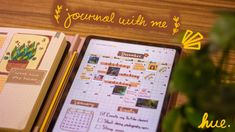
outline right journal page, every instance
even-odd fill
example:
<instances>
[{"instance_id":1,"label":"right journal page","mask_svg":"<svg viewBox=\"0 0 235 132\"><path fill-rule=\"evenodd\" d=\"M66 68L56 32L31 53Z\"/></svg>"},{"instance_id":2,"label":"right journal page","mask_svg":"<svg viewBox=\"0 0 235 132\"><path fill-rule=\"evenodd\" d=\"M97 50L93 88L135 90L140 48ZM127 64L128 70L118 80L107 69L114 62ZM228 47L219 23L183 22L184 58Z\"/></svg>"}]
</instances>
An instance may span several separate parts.
<instances>
[{"instance_id":1,"label":"right journal page","mask_svg":"<svg viewBox=\"0 0 235 132\"><path fill-rule=\"evenodd\" d=\"M77 131L81 132L90 131L102 132L106 131L121 132L153 132L157 130L158 125L169 80L176 54L176 49L163 47L152 46L133 44L125 42L116 42L108 40L91 39L88 46L75 77L69 92L52 131Z\"/></svg>"}]
</instances>

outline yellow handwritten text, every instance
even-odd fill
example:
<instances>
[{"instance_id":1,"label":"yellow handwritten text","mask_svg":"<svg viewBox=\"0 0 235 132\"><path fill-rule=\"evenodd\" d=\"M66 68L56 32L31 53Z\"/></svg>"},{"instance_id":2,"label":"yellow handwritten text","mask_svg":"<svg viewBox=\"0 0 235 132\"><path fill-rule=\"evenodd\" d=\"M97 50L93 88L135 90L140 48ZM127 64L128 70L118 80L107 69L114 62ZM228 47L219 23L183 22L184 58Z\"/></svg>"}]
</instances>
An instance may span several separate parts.
<instances>
[{"instance_id":1,"label":"yellow handwritten text","mask_svg":"<svg viewBox=\"0 0 235 132\"><path fill-rule=\"evenodd\" d=\"M57 23L59 24L59 20L61 11L63 7L62 5L57 5L55 11L54 17Z\"/></svg>"},{"instance_id":2,"label":"yellow handwritten text","mask_svg":"<svg viewBox=\"0 0 235 132\"><path fill-rule=\"evenodd\" d=\"M69 28L71 25L73 20L74 21L79 21L77 20L84 21L95 21L107 23L114 23L115 13L116 12L112 12L109 16L107 15L104 16L96 14L82 13L77 12L75 13L71 13L73 14L67 13L67 17L64 22L64 28Z\"/></svg>"},{"instance_id":3,"label":"yellow handwritten text","mask_svg":"<svg viewBox=\"0 0 235 132\"><path fill-rule=\"evenodd\" d=\"M174 34L180 31L179 30L180 25L179 20L180 18L176 16L175 17L174 15L173 20L175 23L174 24L175 28L174 26L172 35L176 35Z\"/></svg>"},{"instance_id":4,"label":"yellow handwritten text","mask_svg":"<svg viewBox=\"0 0 235 132\"><path fill-rule=\"evenodd\" d=\"M125 19L120 17L119 20L119 24L122 25L129 25L136 26L134 25L141 26L147 26L145 18L141 15L139 15L137 19L135 19L135 15L134 17L133 15L131 19Z\"/></svg>"},{"instance_id":5,"label":"yellow handwritten text","mask_svg":"<svg viewBox=\"0 0 235 132\"><path fill-rule=\"evenodd\" d=\"M175 35L178 31L179 33L180 21L180 17L175 15L172 19L171 17L165 17L162 19L158 19L160 18L159 16L157 20L148 17L141 13L137 14L138 15L125 16L121 16L118 12L114 11L110 11L106 13L104 12L95 12L94 10L84 9L69 10L67 6L60 3L61 4L56 4L55 8L53 12L53 17L55 21L56 25L58 25L62 26L66 29L70 28L73 25L77 22L85 23L100 24L112 24L112 26L120 26L139 27L143 29L152 30L159 29L159 31L167 32L168 34L168 31L173 31L172 35ZM190 39L187 43L191 42L192 46L191 45L186 45L191 48L198 43L193 43ZM172 21L173 18L173 22Z\"/></svg>"},{"instance_id":6,"label":"yellow handwritten text","mask_svg":"<svg viewBox=\"0 0 235 132\"><path fill-rule=\"evenodd\" d=\"M166 21L153 21L149 22L153 25L150 26L154 27L163 28L167 28L167 24Z\"/></svg>"},{"instance_id":7,"label":"yellow handwritten text","mask_svg":"<svg viewBox=\"0 0 235 132\"><path fill-rule=\"evenodd\" d=\"M200 128L223 128L230 127L230 125L226 126L225 123L226 125L226 121L227 120L223 119L219 122L218 120L215 121L211 120L213 121L208 121L208 113L204 113L204 115L203 115L201 124L197 127Z\"/></svg>"}]
</instances>

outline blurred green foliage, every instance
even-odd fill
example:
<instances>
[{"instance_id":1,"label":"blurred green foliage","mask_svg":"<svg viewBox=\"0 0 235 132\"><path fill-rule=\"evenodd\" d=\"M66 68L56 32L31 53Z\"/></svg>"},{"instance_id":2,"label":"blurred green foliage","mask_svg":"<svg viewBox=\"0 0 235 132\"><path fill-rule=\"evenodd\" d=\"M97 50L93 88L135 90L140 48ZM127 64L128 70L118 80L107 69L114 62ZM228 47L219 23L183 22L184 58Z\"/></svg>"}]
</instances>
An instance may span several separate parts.
<instances>
[{"instance_id":1,"label":"blurred green foliage","mask_svg":"<svg viewBox=\"0 0 235 132\"><path fill-rule=\"evenodd\" d=\"M233 70L230 72L226 72L227 66L226 64L229 58L229 52L235 49L235 12L222 12L218 20L215 24L210 34L210 39L208 43L201 50L182 58L177 65L174 71L173 76L173 80L170 85L172 91L178 91L184 94L188 99L187 103L182 106L175 108L168 113L165 118L163 122L163 127L164 131L169 132L196 132L200 131L225 132L235 132L235 83L231 82L227 82L224 80L228 80L235 75L235 66L233 66ZM198 126L201 122L203 115L206 111L209 115L209 121L213 121L225 119L226 121L226 125L230 125L230 127L222 128L199 129ZM222 52L222 57L217 59L219 59L219 63L215 64L210 56L218 52Z\"/></svg>"}]
</instances>

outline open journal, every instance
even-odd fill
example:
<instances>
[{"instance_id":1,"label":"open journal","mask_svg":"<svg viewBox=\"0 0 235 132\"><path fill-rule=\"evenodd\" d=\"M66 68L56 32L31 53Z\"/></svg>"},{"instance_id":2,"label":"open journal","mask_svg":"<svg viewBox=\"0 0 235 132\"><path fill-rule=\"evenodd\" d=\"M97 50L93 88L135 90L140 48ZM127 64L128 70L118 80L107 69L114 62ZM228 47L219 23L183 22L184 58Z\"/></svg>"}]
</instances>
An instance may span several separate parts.
<instances>
[{"instance_id":1,"label":"open journal","mask_svg":"<svg viewBox=\"0 0 235 132\"><path fill-rule=\"evenodd\" d=\"M173 45L157 44L104 37L93 36L89 36L85 38L78 35L70 36L58 32L35 30L4 28L0 28L0 127L0 131L23 131L44 132L48 131L59 132L107 132L111 131L116 132L152 132L161 130L161 120L167 110L174 105L175 96L168 93L168 86L174 66L180 56L181 48Z\"/></svg>"}]
</instances>

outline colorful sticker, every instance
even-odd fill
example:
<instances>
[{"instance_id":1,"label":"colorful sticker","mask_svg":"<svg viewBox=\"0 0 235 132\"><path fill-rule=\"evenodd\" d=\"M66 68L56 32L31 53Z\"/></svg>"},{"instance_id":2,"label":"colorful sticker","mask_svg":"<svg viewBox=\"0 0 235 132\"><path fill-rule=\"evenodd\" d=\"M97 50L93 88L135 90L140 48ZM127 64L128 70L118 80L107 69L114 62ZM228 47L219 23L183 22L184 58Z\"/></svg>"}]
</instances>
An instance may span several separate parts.
<instances>
[{"instance_id":1,"label":"colorful sticker","mask_svg":"<svg viewBox=\"0 0 235 132\"><path fill-rule=\"evenodd\" d=\"M145 68L143 64L141 63L135 63L133 69L134 70L145 71Z\"/></svg>"},{"instance_id":2,"label":"colorful sticker","mask_svg":"<svg viewBox=\"0 0 235 132\"><path fill-rule=\"evenodd\" d=\"M107 75L114 76L118 76L120 69L121 68L115 67L109 67L107 73Z\"/></svg>"},{"instance_id":3,"label":"colorful sticker","mask_svg":"<svg viewBox=\"0 0 235 132\"><path fill-rule=\"evenodd\" d=\"M113 93L111 94L120 95L122 95L120 96L124 95L127 88L126 86L121 86L115 85L114 90L113 88Z\"/></svg>"},{"instance_id":4,"label":"colorful sticker","mask_svg":"<svg viewBox=\"0 0 235 132\"><path fill-rule=\"evenodd\" d=\"M11 69L15 68L30 69L37 69L40 64L41 61L45 52L50 41L49 37L36 35L24 34L15 34L12 39L0 63L0 72L8 73Z\"/></svg>"},{"instance_id":5,"label":"colorful sticker","mask_svg":"<svg viewBox=\"0 0 235 132\"><path fill-rule=\"evenodd\" d=\"M99 57L95 56L96 55L91 55L89 58L88 63L93 64L97 64L99 60Z\"/></svg>"},{"instance_id":6,"label":"colorful sticker","mask_svg":"<svg viewBox=\"0 0 235 132\"><path fill-rule=\"evenodd\" d=\"M157 63L155 62L150 62L148 66L148 70L152 70L156 71L158 66L157 67Z\"/></svg>"},{"instance_id":7,"label":"colorful sticker","mask_svg":"<svg viewBox=\"0 0 235 132\"><path fill-rule=\"evenodd\" d=\"M138 98L137 101L136 105L137 107L148 108L153 109L157 109L158 101L156 100L146 99L142 98Z\"/></svg>"},{"instance_id":8,"label":"colorful sticker","mask_svg":"<svg viewBox=\"0 0 235 132\"><path fill-rule=\"evenodd\" d=\"M104 77L104 75L95 75L93 80L100 81L102 81Z\"/></svg>"}]
</instances>

